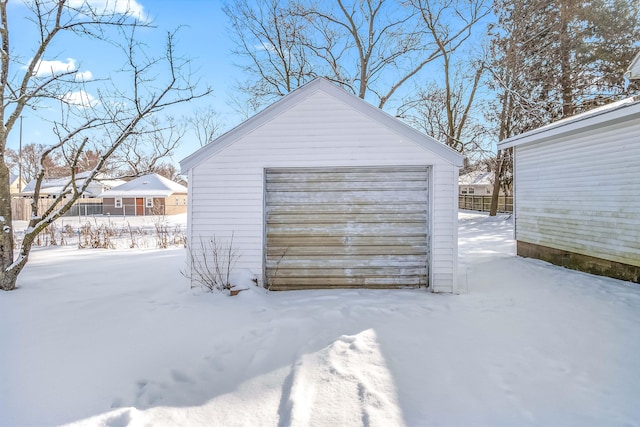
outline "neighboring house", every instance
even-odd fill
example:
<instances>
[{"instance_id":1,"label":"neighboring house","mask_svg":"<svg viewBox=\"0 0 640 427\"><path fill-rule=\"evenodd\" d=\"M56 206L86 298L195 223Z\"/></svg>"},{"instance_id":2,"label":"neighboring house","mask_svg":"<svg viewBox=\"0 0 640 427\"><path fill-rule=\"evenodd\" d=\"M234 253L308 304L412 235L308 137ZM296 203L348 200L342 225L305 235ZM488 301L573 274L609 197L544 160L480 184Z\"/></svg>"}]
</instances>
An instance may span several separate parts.
<instances>
[{"instance_id":1,"label":"neighboring house","mask_svg":"<svg viewBox=\"0 0 640 427\"><path fill-rule=\"evenodd\" d=\"M435 292L457 292L457 178L463 158L451 149L322 78L318 78L285 96L264 110L183 160L180 165L190 184L188 223L191 265L201 259L203 248L214 236L217 242L231 242L239 255L236 268L249 270L271 290L326 288L430 287Z\"/></svg>"},{"instance_id":2,"label":"neighboring house","mask_svg":"<svg viewBox=\"0 0 640 427\"><path fill-rule=\"evenodd\" d=\"M62 192L70 187L71 176L59 178L45 179L41 182L39 198L58 198ZM112 179L103 174L98 174L89 184L83 195L83 198L94 198L99 197L102 192L125 182L117 179ZM32 180L23 189L22 194L33 198L36 180ZM77 187L81 187L91 172L82 172L75 175L75 182Z\"/></svg>"},{"instance_id":3,"label":"neighboring house","mask_svg":"<svg viewBox=\"0 0 640 427\"><path fill-rule=\"evenodd\" d=\"M587 272L640 282L640 199L637 195L640 184L640 98L631 98L601 107L504 140L497 145L499 149L514 148L515 215L517 248L518 255L537 258Z\"/></svg>"},{"instance_id":4,"label":"neighboring house","mask_svg":"<svg viewBox=\"0 0 640 427\"><path fill-rule=\"evenodd\" d=\"M21 192L21 188L22 184L21 180L18 179L18 175L10 174L10 194L13 196L18 196Z\"/></svg>"},{"instance_id":5,"label":"neighboring house","mask_svg":"<svg viewBox=\"0 0 640 427\"><path fill-rule=\"evenodd\" d=\"M180 184L154 173L142 176L106 191L101 194L103 201L103 214L140 216L145 215L173 215L187 212L187 188Z\"/></svg>"},{"instance_id":6,"label":"neighboring house","mask_svg":"<svg viewBox=\"0 0 640 427\"><path fill-rule=\"evenodd\" d=\"M491 195L493 191L493 173L484 171L472 171L459 177L458 181L459 189L459 194L464 195Z\"/></svg>"}]
</instances>

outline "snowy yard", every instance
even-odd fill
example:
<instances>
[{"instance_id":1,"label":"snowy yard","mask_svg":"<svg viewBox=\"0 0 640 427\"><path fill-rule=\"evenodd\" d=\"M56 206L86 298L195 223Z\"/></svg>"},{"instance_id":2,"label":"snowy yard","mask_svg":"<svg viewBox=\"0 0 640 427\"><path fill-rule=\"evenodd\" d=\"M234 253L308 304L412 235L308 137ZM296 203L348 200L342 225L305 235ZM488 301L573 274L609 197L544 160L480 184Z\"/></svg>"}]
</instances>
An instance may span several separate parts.
<instances>
[{"instance_id":1,"label":"snowy yard","mask_svg":"<svg viewBox=\"0 0 640 427\"><path fill-rule=\"evenodd\" d=\"M604 426L640 425L640 285L570 271L541 262L514 257L511 220L468 213L460 213L460 259L467 267L468 295L433 294L422 290L369 291L302 291L268 294L255 288L232 298L189 289L179 271L184 266L185 249L81 250L71 247L37 249L19 280L20 290L0 294L2 360L0 364L0 426L86 424L90 425L325 426L416 426L521 425Z\"/></svg>"}]
</instances>

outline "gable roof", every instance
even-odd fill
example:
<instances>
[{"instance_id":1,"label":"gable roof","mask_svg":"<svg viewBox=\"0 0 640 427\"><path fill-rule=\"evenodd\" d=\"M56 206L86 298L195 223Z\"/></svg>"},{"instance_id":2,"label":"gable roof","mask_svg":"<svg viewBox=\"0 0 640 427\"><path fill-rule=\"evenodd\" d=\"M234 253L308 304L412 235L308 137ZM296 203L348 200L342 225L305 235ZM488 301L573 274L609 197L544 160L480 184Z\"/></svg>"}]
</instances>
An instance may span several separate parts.
<instances>
[{"instance_id":1,"label":"gable roof","mask_svg":"<svg viewBox=\"0 0 640 427\"><path fill-rule=\"evenodd\" d=\"M465 186L474 185L493 185L493 173L485 171L472 171L468 173L459 176L459 185L467 185Z\"/></svg>"},{"instance_id":2,"label":"gable roof","mask_svg":"<svg viewBox=\"0 0 640 427\"><path fill-rule=\"evenodd\" d=\"M71 176L65 176L67 177L43 179L40 187L40 195L59 195L68 187L71 182ZM86 196L96 196L105 188L110 188L123 183L124 181L117 179L112 179L103 174L99 173L92 181L85 192ZM93 172L88 171L75 174L75 182L78 187L84 185L86 178ZM36 181L35 179L26 184L22 192L26 194L34 193Z\"/></svg>"},{"instance_id":3,"label":"gable roof","mask_svg":"<svg viewBox=\"0 0 640 427\"><path fill-rule=\"evenodd\" d=\"M250 132L260 127L275 117L283 113L315 93L321 91L336 98L374 120L419 145L426 150L432 151L456 166L462 166L463 158L458 152L428 136L389 114L341 88L322 77L318 77L310 82L294 90L252 117L180 161L181 172L185 173L203 161L209 158Z\"/></svg>"},{"instance_id":4,"label":"gable roof","mask_svg":"<svg viewBox=\"0 0 640 427\"><path fill-rule=\"evenodd\" d=\"M638 52L638 53L632 61L627 70L625 74L630 80L640 79L640 52Z\"/></svg>"},{"instance_id":5,"label":"gable roof","mask_svg":"<svg viewBox=\"0 0 640 427\"><path fill-rule=\"evenodd\" d=\"M636 97L633 97L608 104L546 125L541 127L506 139L497 143L498 149L503 149L535 142L541 142L567 134L585 132L600 127L624 122L636 118L640 118L640 98Z\"/></svg>"},{"instance_id":6,"label":"gable roof","mask_svg":"<svg viewBox=\"0 0 640 427\"><path fill-rule=\"evenodd\" d=\"M149 197L167 197L175 193L187 193L187 188L180 184L154 173L139 177L128 182L103 192L99 197L130 197L134 196Z\"/></svg>"}]
</instances>

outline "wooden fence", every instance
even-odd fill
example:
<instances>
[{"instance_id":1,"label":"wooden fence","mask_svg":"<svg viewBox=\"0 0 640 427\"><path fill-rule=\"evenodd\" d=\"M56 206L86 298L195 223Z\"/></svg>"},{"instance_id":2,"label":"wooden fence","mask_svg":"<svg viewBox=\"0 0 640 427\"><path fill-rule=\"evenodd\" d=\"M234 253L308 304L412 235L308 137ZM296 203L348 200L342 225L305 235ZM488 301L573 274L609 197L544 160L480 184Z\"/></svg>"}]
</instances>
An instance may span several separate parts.
<instances>
[{"instance_id":1,"label":"wooden fence","mask_svg":"<svg viewBox=\"0 0 640 427\"><path fill-rule=\"evenodd\" d=\"M490 210L492 196L480 195L459 195L459 209L480 211L485 212L489 212ZM513 212L513 196L508 196L500 195L498 198L498 212L511 213Z\"/></svg>"},{"instance_id":2,"label":"wooden fence","mask_svg":"<svg viewBox=\"0 0 640 427\"><path fill-rule=\"evenodd\" d=\"M83 199L78 199L74 205L64 216L81 216L102 215L102 199L96 198L81 198ZM20 220L25 221L30 219L32 198L16 197L11 198L11 204L13 220ZM53 203L55 199L43 198L38 200L39 212L42 212L48 208Z\"/></svg>"}]
</instances>

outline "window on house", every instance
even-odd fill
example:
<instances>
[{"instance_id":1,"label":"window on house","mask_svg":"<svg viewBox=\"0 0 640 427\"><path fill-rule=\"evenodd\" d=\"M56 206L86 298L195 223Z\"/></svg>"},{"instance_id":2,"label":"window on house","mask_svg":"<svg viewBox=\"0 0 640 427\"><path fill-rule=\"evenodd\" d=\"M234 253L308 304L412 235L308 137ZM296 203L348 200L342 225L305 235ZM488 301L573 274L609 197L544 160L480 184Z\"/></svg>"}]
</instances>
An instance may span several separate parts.
<instances>
[{"instance_id":1,"label":"window on house","mask_svg":"<svg viewBox=\"0 0 640 427\"><path fill-rule=\"evenodd\" d=\"M464 186L461 190L461 194L467 194L467 188L465 187Z\"/></svg>"},{"instance_id":2,"label":"window on house","mask_svg":"<svg viewBox=\"0 0 640 427\"><path fill-rule=\"evenodd\" d=\"M187 205L187 200L185 196L183 199L183 205L187 206L185 205Z\"/></svg>"},{"instance_id":3,"label":"window on house","mask_svg":"<svg viewBox=\"0 0 640 427\"><path fill-rule=\"evenodd\" d=\"M146 199L146 207L149 208L153 208L153 198L149 197L147 198Z\"/></svg>"},{"instance_id":4,"label":"window on house","mask_svg":"<svg viewBox=\"0 0 640 427\"><path fill-rule=\"evenodd\" d=\"M175 205L178 206L179 204L179 199L177 196L175 199Z\"/></svg>"},{"instance_id":5,"label":"window on house","mask_svg":"<svg viewBox=\"0 0 640 427\"><path fill-rule=\"evenodd\" d=\"M122 198L115 198L114 201L114 207L117 208L122 208Z\"/></svg>"},{"instance_id":6,"label":"window on house","mask_svg":"<svg viewBox=\"0 0 640 427\"><path fill-rule=\"evenodd\" d=\"M474 194L474 188L470 187L468 189L468 194Z\"/></svg>"}]
</instances>

